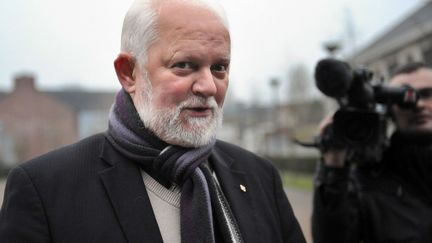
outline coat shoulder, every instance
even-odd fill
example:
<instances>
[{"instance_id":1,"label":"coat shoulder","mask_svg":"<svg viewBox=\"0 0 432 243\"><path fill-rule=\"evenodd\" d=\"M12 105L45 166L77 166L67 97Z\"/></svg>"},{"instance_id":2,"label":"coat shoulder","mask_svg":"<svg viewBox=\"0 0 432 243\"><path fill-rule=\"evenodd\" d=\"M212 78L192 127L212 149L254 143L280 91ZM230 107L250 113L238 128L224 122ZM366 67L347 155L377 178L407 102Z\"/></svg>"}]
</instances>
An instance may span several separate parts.
<instances>
[{"instance_id":1,"label":"coat shoulder","mask_svg":"<svg viewBox=\"0 0 432 243\"><path fill-rule=\"evenodd\" d=\"M251 169L257 169L274 170L275 168L271 161L256 154L241 147L237 145L220 140L217 140L216 149L220 152L230 157L235 161L242 161L242 164L247 167L251 167Z\"/></svg>"},{"instance_id":2,"label":"coat shoulder","mask_svg":"<svg viewBox=\"0 0 432 243\"><path fill-rule=\"evenodd\" d=\"M105 139L104 135L101 133L89 137L72 144L61 147L27 161L19 165L22 168L29 173L56 173L65 171L76 170L77 168L84 167L91 161L98 160L102 150Z\"/></svg>"}]
</instances>

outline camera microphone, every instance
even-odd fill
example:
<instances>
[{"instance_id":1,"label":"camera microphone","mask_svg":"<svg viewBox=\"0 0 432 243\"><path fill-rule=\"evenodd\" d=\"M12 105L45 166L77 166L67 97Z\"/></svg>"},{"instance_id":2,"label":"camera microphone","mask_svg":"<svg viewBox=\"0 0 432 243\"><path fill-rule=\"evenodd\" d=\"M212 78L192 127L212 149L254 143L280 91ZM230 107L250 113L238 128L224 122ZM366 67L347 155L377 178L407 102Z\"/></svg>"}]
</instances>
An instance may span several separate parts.
<instances>
[{"instance_id":1,"label":"camera microphone","mask_svg":"<svg viewBox=\"0 0 432 243\"><path fill-rule=\"evenodd\" d=\"M344 96L348 91L351 85L353 78L353 74L350 67L348 63L337 60L330 58L326 58L328 59L323 59L318 62L315 69L315 80L317 88L324 94L331 97L336 98L340 98Z\"/></svg>"}]
</instances>

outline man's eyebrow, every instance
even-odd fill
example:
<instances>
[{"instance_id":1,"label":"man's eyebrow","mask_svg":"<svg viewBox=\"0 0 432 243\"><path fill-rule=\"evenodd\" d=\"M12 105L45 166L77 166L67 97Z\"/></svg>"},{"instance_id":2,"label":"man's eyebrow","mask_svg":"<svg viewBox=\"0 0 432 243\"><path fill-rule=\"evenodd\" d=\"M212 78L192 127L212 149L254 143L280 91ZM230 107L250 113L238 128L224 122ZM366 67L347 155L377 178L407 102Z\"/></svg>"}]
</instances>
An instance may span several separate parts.
<instances>
[{"instance_id":1,"label":"man's eyebrow","mask_svg":"<svg viewBox=\"0 0 432 243\"><path fill-rule=\"evenodd\" d=\"M227 56L224 56L220 58L219 59L220 62L223 62L230 63L231 59L231 56L229 55L225 55Z\"/></svg>"},{"instance_id":2,"label":"man's eyebrow","mask_svg":"<svg viewBox=\"0 0 432 243\"><path fill-rule=\"evenodd\" d=\"M191 60L198 59L202 57L202 55L193 54L189 52L177 52L171 56L170 60L172 60L178 58L183 59L187 59Z\"/></svg>"}]
</instances>

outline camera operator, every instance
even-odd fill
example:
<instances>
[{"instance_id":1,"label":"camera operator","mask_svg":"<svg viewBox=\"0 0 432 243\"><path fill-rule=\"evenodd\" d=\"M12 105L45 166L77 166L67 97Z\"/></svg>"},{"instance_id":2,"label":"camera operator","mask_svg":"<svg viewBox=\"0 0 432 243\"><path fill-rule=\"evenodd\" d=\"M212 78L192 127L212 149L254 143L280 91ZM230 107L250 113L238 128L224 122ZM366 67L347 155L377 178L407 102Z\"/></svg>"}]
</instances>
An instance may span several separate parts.
<instances>
[{"instance_id":1,"label":"camera operator","mask_svg":"<svg viewBox=\"0 0 432 243\"><path fill-rule=\"evenodd\" d=\"M432 242L432 68L419 63L411 63L399 69L392 77L389 85L394 86L409 85L417 91L418 99L415 107L411 109L403 108L396 105L391 106L392 117L396 130L391 136L389 145L385 150L381 160L377 163L350 163L347 159L348 150L341 143L337 146L321 149L322 157L316 172L312 222L312 232L315 243L326 242L341 242L345 243L356 242ZM324 129L331 124L332 120L327 117L320 126Z\"/></svg>"}]
</instances>

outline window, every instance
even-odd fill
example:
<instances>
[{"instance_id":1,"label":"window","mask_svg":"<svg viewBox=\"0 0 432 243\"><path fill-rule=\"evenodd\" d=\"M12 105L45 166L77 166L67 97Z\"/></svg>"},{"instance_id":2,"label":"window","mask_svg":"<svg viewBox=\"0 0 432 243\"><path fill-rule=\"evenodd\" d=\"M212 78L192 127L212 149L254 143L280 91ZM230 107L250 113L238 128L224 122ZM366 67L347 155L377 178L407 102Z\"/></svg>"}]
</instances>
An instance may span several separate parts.
<instances>
[{"instance_id":1,"label":"window","mask_svg":"<svg viewBox=\"0 0 432 243\"><path fill-rule=\"evenodd\" d=\"M424 49L423 54L425 64L429 66L432 66L432 46L430 46L430 47L426 49L426 48Z\"/></svg>"}]
</instances>

